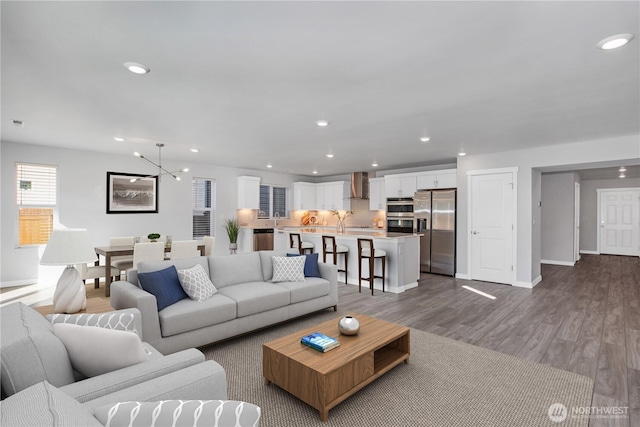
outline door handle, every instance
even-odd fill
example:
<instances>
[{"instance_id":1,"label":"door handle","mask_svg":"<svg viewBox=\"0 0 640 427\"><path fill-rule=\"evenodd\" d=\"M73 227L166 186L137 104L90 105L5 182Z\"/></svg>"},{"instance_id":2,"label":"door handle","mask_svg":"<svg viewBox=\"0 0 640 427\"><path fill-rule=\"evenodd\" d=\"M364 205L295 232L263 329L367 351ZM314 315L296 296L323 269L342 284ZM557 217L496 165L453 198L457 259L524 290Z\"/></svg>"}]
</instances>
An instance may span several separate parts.
<instances>
[{"instance_id":1,"label":"door handle","mask_svg":"<svg viewBox=\"0 0 640 427\"><path fill-rule=\"evenodd\" d=\"M475 235L477 234L481 234L480 233L476 231L472 231L471 233Z\"/></svg>"}]
</instances>

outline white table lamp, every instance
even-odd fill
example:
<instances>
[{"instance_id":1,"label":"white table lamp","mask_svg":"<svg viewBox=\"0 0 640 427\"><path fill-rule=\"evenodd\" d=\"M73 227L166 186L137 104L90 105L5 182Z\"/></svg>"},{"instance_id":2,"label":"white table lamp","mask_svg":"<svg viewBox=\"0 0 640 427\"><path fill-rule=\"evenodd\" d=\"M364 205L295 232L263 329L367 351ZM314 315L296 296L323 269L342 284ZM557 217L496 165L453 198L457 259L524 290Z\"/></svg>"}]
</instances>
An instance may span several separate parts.
<instances>
[{"instance_id":1,"label":"white table lamp","mask_svg":"<svg viewBox=\"0 0 640 427\"><path fill-rule=\"evenodd\" d=\"M80 274L73 265L97 261L97 256L87 229L54 229L50 237L40 261L41 265L67 265L58 281L53 299L54 311L58 313L74 313L86 308L86 291Z\"/></svg>"}]
</instances>

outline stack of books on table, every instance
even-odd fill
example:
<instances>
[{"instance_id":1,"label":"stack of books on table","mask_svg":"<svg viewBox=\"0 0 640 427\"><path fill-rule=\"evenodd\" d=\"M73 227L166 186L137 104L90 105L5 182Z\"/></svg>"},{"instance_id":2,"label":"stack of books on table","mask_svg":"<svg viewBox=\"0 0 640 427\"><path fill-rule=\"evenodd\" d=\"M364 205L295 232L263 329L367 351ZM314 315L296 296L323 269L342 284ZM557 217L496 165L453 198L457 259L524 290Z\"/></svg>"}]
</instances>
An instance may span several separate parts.
<instances>
[{"instance_id":1,"label":"stack of books on table","mask_svg":"<svg viewBox=\"0 0 640 427\"><path fill-rule=\"evenodd\" d=\"M340 344L338 340L318 332L315 332L300 339L302 344L321 352L326 352L330 350L339 346Z\"/></svg>"}]
</instances>

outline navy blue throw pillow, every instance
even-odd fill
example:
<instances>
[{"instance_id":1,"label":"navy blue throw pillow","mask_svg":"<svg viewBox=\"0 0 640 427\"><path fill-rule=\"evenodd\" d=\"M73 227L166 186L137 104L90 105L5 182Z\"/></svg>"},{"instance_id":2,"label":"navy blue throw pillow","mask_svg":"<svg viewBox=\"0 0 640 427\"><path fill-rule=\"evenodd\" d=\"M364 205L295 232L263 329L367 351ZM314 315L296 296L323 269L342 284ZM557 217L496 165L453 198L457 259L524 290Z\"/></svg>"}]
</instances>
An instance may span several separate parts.
<instances>
[{"instance_id":1,"label":"navy blue throw pillow","mask_svg":"<svg viewBox=\"0 0 640 427\"><path fill-rule=\"evenodd\" d=\"M311 254L306 254L304 269L304 277L321 277L318 265L318 253ZM303 256L303 255L287 253L287 257Z\"/></svg>"},{"instance_id":2,"label":"navy blue throw pillow","mask_svg":"<svg viewBox=\"0 0 640 427\"><path fill-rule=\"evenodd\" d=\"M139 273L138 277L141 287L146 291L152 294L156 297L158 310L159 311L183 299L188 297L181 286L176 268L173 265L165 269L153 272L143 273Z\"/></svg>"}]
</instances>

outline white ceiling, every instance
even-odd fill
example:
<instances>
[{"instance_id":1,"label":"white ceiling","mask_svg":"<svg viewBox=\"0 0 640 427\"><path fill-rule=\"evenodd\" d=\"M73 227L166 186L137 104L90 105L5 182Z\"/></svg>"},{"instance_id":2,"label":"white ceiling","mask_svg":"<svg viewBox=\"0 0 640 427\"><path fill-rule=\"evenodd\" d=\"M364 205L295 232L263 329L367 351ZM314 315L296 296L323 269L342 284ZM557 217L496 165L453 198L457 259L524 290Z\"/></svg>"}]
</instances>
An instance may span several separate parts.
<instances>
[{"instance_id":1,"label":"white ceiling","mask_svg":"<svg viewBox=\"0 0 640 427\"><path fill-rule=\"evenodd\" d=\"M640 2L628 2L150 2L1 2L1 74L2 141L39 144L127 154L137 151L156 157L155 142L165 143L164 158L263 170L269 161L275 171L309 175L314 168L323 176L370 169L374 159L384 169L455 162L457 151L479 154L640 133L640 89L639 82ZM636 35L629 45L610 52L597 49L597 41L620 32ZM152 72L142 77L129 72L121 65L130 60L150 66ZM317 119L328 119L331 125L321 129L314 124ZM13 119L24 120L25 127L12 126ZM428 144L418 141L423 134L432 138ZM202 150L197 155L188 151L191 146ZM113 136L124 136L127 141L115 142ZM332 160L324 156L330 150L336 155Z\"/></svg>"}]
</instances>

